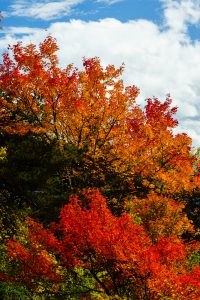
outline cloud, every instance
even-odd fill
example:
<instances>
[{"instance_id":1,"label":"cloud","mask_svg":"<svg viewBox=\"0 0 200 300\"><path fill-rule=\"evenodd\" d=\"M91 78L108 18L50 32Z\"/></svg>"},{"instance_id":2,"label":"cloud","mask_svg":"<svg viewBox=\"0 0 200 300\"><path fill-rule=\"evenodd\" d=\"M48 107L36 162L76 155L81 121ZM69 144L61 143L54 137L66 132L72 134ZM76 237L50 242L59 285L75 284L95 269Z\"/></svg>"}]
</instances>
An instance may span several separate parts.
<instances>
[{"instance_id":1,"label":"cloud","mask_svg":"<svg viewBox=\"0 0 200 300\"><path fill-rule=\"evenodd\" d=\"M33 1L25 0L15 0L14 4L10 5L11 12L10 13L12 16L27 17L44 20L46 21L55 19L70 15L73 11L74 7L75 7L79 4L80 4L87 1L85 0L54 0L56 1L44 0L37 1L31 0ZM110 5L120 2L125 1L123 0L92 0L98 3L104 3Z\"/></svg>"},{"instance_id":2,"label":"cloud","mask_svg":"<svg viewBox=\"0 0 200 300\"><path fill-rule=\"evenodd\" d=\"M200 19L200 1L198 0L160 0L163 4L164 8L165 26L177 32L186 32L188 28L188 24L192 24L194 25L199 23Z\"/></svg>"},{"instance_id":3,"label":"cloud","mask_svg":"<svg viewBox=\"0 0 200 300\"><path fill-rule=\"evenodd\" d=\"M96 0L97 3L103 3L111 5L117 3L125 1L126 0Z\"/></svg>"},{"instance_id":4,"label":"cloud","mask_svg":"<svg viewBox=\"0 0 200 300\"><path fill-rule=\"evenodd\" d=\"M140 88L141 92L138 100L141 105L144 105L144 98L155 96L164 101L166 94L170 93L174 101L173 104L179 107L178 116L180 122L179 131L187 132L193 139L194 145L200 146L200 53L200 41L192 41L187 31L188 24L198 24L200 9L196 1L162 1L164 6L163 25L158 25L152 21L142 20L131 20L127 22L121 22L115 19L105 19L98 21L90 21L72 20L69 22L56 22L51 24L47 30L35 29L30 33L28 28L11 28L5 32L4 39L0 39L0 48L2 49L8 43L12 44L16 42L16 34L21 34L20 39L25 44L32 42L37 44L43 40L47 34L53 35L57 40L60 47L59 53L60 63L63 67L70 63L73 63L80 68L82 64L82 57L91 57L98 56L104 65L111 64L119 66L124 62L126 67L123 77L125 84L135 84ZM172 15L177 16L173 22Z\"/></svg>"},{"instance_id":5,"label":"cloud","mask_svg":"<svg viewBox=\"0 0 200 300\"><path fill-rule=\"evenodd\" d=\"M30 3L30 1L26 0L16 0L14 4L10 6L11 10L11 15L16 16L20 16L27 17L44 20L51 20L59 17L60 18L62 17L70 14L72 10L72 8L81 3L85 1L86 0L74 0L52 1L48 1L48 2L44 0L42 1L34 2Z\"/></svg>"}]
</instances>

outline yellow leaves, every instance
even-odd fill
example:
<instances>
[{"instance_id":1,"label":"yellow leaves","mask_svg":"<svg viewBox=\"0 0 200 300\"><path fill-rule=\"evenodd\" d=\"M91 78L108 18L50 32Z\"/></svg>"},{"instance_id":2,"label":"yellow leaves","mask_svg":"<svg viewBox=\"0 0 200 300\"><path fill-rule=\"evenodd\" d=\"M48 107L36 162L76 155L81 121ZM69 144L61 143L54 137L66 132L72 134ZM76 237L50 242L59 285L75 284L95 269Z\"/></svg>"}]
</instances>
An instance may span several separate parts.
<instances>
[{"instance_id":1,"label":"yellow leaves","mask_svg":"<svg viewBox=\"0 0 200 300\"><path fill-rule=\"evenodd\" d=\"M0 161L5 159L6 157L7 152L7 148L5 147L0 147Z\"/></svg>"},{"instance_id":2,"label":"yellow leaves","mask_svg":"<svg viewBox=\"0 0 200 300\"><path fill-rule=\"evenodd\" d=\"M152 239L153 241L158 239L160 235L169 236L173 235L180 237L185 231L194 232L193 226L191 222L183 211L185 205L176 203L174 200L161 196L159 196L154 193L150 193L147 199L132 199L132 201L129 200L127 208L130 210L130 213L133 218L140 219L140 224L144 226L148 234Z\"/></svg>"},{"instance_id":3,"label":"yellow leaves","mask_svg":"<svg viewBox=\"0 0 200 300\"><path fill-rule=\"evenodd\" d=\"M154 136L153 130L152 130L151 126L146 126L146 134L148 139L152 139Z\"/></svg>"},{"instance_id":4,"label":"yellow leaves","mask_svg":"<svg viewBox=\"0 0 200 300\"><path fill-rule=\"evenodd\" d=\"M150 189L154 189L155 187L155 185L154 184L150 184L149 187Z\"/></svg>"}]
</instances>

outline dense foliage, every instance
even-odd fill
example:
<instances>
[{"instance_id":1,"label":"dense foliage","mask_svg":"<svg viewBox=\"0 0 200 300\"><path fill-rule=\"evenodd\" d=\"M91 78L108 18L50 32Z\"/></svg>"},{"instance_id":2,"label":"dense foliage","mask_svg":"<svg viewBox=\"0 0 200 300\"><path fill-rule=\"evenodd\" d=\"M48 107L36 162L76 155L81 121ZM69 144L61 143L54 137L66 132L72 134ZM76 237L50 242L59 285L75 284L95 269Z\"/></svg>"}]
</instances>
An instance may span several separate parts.
<instances>
[{"instance_id":1,"label":"dense foliage","mask_svg":"<svg viewBox=\"0 0 200 300\"><path fill-rule=\"evenodd\" d=\"M53 37L49 37L37 47L32 44L24 47L19 43L9 48L0 67L0 200L1 250L0 277L1 281L0 294L3 299L178 299L200 299L200 247L199 240L198 199L200 183L200 169L199 156L191 151L191 139L185 134L174 134L173 129L179 124L174 117L178 108L171 107L172 100L168 96L163 103L156 98L148 99L143 110L135 101L139 91L135 86L124 87L121 77L123 67L117 69L113 66L102 67L98 58L83 59L83 70L79 70L70 65L64 69L60 69L56 53L58 47Z\"/></svg>"}]
</instances>

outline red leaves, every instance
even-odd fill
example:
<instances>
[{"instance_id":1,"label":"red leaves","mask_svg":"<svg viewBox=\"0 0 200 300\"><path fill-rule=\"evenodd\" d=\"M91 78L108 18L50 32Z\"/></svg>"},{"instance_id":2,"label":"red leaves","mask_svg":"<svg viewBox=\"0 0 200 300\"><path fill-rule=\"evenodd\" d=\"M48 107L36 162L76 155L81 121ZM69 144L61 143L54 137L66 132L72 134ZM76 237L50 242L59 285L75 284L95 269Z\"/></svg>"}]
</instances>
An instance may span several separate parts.
<instances>
[{"instance_id":1,"label":"red leaves","mask_svg":"<svg viewBox=\"0 0 200 300\"><path fill-rule=\"evenodd\" d=\"M171 102L172 104L172 99L168 98L166 100L163 104L156 98L152 98L154 99L147 99L147 105L145 106L146 116L149 123L155 125L160 130L164 130L168 128L173 128L177 126L178 125L178 121L173 118L173 116L177 111L177 107L170 108Z\"/></svg>"},{"instance_id":2,"label":"red leaves","mask_svg":"<svg viewBox=\"0 0 200 300\"><path fill-rule=\"evenodd\" d=\"M200 288L198 280L199 268L194 268L194 270L188 271L189 265L186 256L188 252L187 248L177 236L172 236L166 237L161 235L153 245L142 226L135 224L129 214L123 214L120 218L112 215L106 204L106 199L100 194L98 190L86 190L79 198L76 196L70 198L69 204L65 205L61 211L59 223L55 223L51 225L54 235L50 230L45 229L42 225L30 219L27 220L29 229L26 247L15 240L9 240L7 243L7 252L11 260L18 262L18 266L14 279L16 281L23 281L27 286L40 279L52 282L60 282L62 277L58 275L55 258L47 251L51 251L57 255L61 264L68 268L73 266L82 267L88 270L100 286L104 289L106 293L116 293L116 283L124 285L132 285L139 299L143 299L145 294L148 290L149 299L158 299L165 296L172 297L169 299L178 299L179 292L182 296L182 299L186 299L190 295L191 299L199 299ZM55 233L60 238L55 238ZM97 276L101 273L101 277Z\"/></svg>"},{"instance_id":3,"label":"red leaves","mask_svg":"<svg viewBox=\"0 0 200 300\"><path fill-rule=\"evenodd\" d=\"M16 270L15 269L15 274L12 275L15 281L23 282L28 285L34 285L34 280L41 280L39 279L47 280L55 282L61 282L61 276L57 272L57 266L52 256L45 250L38 249L37 245L32 244L29 248L24 247L22 244L13 239L14 240L10 240L6 243L7 247L7 252L11 260L16 261L18 266Z\"/></svg>"},{"instance_id":4,"label":"red leaves","mask_svg":"<svg viewBox=\"0 0 200 300\"><path fill-rule=\"evenodd\" d=\"M28 238L33 245L36 244L38 248L45 246L46 249L55 253L58 251L59 247L59 242L57 238L53 234L50 230L45 229L42 224L39 223L28 217L27 222L29 230L28 233Z\"/></svg>"},{"instance_id":5,"label":"red leaves","mask_svg":"<svg viewBox=\"0 0 200 300\"><path fill-rule=\"evenodd\" d=\"M29 252L25 249L25 247L15 240L13 239L14 240L10 240L6 243L8 248L7 249L9 255L12 259L16 259L28 261L30 257L30 256Z\"/></svg>"},{"instance_id":6,"label":"red leaves","mask_svg":"<svg viewBox=\"0 0 200 300\"><path fill-rule=\"evenodd\" d=\"M87 206L82 208L82 204L77 197L71 198L70 203L63 208L60 215L61 219L58 226L59 232L63 235L62 244L64 247L64 253L70 254L76 258L81 265L84 264L84 260L88 265L91 255L95 254L96 258L96 263L102 263L106 259L110 259L118 261L126 261L130 258L126 254L129 248L136 253L141 251L141 248L147 247L149 243L149 240L146 236L141 226L133 224L131 218L126 214L118 218L112 215L110 211L107 207L105 197L104 199L97 190L88 191L83 194L87 202Z\"/></svg>"}]
</instances>

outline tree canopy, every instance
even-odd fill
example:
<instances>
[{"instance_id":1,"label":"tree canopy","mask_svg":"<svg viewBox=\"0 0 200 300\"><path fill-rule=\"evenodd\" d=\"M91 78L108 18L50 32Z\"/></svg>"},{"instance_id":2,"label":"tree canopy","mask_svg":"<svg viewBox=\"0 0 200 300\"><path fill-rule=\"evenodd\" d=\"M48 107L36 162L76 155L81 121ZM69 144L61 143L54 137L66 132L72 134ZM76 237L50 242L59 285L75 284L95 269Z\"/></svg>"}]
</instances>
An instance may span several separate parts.
<instances>
[{"instance_id":1,"label":"tree canopy","mask_svg":"<svg viewBox=\"0 0 200 300\"><path fill-rule=\"evenodd\" d=\"M0 223L3 229L1 236L0 293L6 300L21 294L22 299L192 299L200 299L200 286L199 279L200 271L198 207L196 200L199 194L200 180L199 156L191 152L192 140L185 133L174 134L174 128L179 125L175 117L178 108L172 106L172 100L169 95L163 102L156 98L148 99L144 108L137 104L139 89L135 86L125 86L121 77L124 67L116 68L112 65L102 66L99 58L83 59L83 67L80 71L72 65L61 69L56 53L58 46L55 39L49 36L38 47L32 44L24 46L20 43L9 47L9 52L5 53L0 68L0 186L1 212Z\"/></svg>"}]
</instances>

